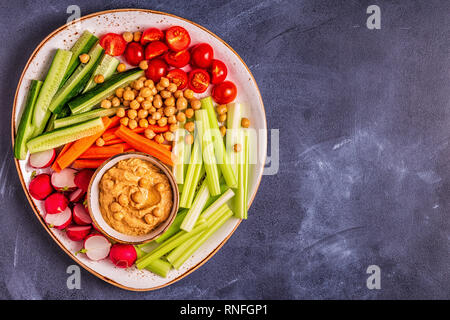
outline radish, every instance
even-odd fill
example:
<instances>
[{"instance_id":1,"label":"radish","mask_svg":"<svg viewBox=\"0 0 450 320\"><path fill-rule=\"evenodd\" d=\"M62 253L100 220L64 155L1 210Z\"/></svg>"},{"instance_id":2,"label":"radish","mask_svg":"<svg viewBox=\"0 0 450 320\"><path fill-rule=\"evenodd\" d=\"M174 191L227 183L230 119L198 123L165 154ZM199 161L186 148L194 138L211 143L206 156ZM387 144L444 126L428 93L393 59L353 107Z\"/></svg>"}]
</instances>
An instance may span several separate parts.
<instances>
[{"instance_id":1,"label":"radish","mask_svg":"<svg viewBox=\"0 0 450 320\"><path fill-rule=\"evenodd\" d=\"M74 206L73 211L73 218L75 223L79 225L90 225L92 222L92 220L89 214L86 210L83 204L78 203Z\"/></svg>"},{"instance_id":2,"label":"radish","mask_svg":"<svg viewBox=\"0 0 450 320\"><path fill-rule=\"evenodd\" d=\"M29 187L29 191L32 197L38 200L42 200L48 197L54 190L51 184L51 180L50 175L46 174L39 174L30 182Z\"/></svg>"},{"instance_id":3,"label":"radish","mask_svg":"<svg viewBox=\"0 0 450 320\"><path fill-rule=\"evenodd\" d=\"M65 210L59 213L55 214L46 214L45 219L44 219L47 224L57 229L63 229L68 226L71 222L72 218L72 213L69 207L68 206Z\"/></svg>"},{"instance_id":4,"label":"radish","mask_svg":"<svg viewBox=\"0 0 450 320\"><path fill-rule=\"evenodd\" d=\"M57 190L62 191L68 191L73 190L77 187L74 180L75 180L75 176L77 172L75 169L67 168L66 168L58 172L56 172L52 173L51 179L51 183L53 187Z\"/></svg>"},{"instance_id":5,"label":"radish","mask_svg":"<svg viewBox=\"0 0 450 320\"><path fill-rule=\"evenodd\" d=\"M59 213L63 211L67 208L69 202L68 200L63 194L59 193L53 193L53 194L46 198L45 203L44 201L45 209L47 214L55 214Z\"/></svg>"},{"instance_id":6,"label":"radish","mask_svg":"<svg viewBox=\"0 0 450 320\"><path fill-rule=\"evenodd\" d=\"M96 261L104 259L109 255L111 244L107 238L100 234L95 233L86 237L84 241L84 249L83 251L87 256L90 260Z\"/></svg>"},{"instance_id":7,"label":"radish","mask_svg":"<svg viewBox=\"0 0 450 320\"><path fill-rule=\"evenodd\" d=\"M55 149L49 149L51 150L47 150L40 152L34 153L30 155L29 162L30 166L34 168L46 168L50 166L53 162L56 156L56 154Z\"/></svg>"},{"instance_id":8,"label":"radish","mask_svg":"<svg viewBox=\"0 0 450 320\"><path fill-rule=\"evenodd\" d=\"M94 171L87 169L83 169L76 174L75 177L74 181L77 187L87 192L90 182L91 179L94 173Z\"/></svg>"},{"instance_id":9,"label":"radish","mask_svg":"<svg viewBox=\"0 0 450 320\"><path fill-rule=\"evenodd\" d=\"M73 203L75 203L81 200L85 193L85 191L81 189L78 189L70 193L69 197L69 201Z\"/></svg>"},{"instance_id":10,"label":"radish","mask_svg":"<svg viewBox=\"0 0 450 320\"><path fill-rule=\"evenodd\" d=\"M81 226L71 225L67 227L66 233L70 240L71 239L73 241L80 241L84 239L90 233L91 227L92 226Z\"/></svg>"},{"instance_id":11,"label":"radish","mask_svg":"<svg viewBox=\"0 0 450 320\"><path fill-rule=\"evenodd\" d=\"M123 268L127 268L132 266L136 260L137 259L137 255L136 250L133 245L124 244L120 244L116 243L111 247L110 254L110 258L113 263L118 267Z\"/></svg>"}]
</instances>

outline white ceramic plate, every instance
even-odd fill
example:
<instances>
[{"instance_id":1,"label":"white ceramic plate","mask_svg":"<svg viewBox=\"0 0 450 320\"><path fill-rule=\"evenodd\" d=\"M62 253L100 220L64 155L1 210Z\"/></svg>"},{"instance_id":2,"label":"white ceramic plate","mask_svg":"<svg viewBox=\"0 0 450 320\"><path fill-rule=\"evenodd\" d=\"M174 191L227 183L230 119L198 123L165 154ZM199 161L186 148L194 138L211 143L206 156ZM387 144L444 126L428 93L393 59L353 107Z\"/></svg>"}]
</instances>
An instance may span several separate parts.
<instances>
[{"instance_id":1,"label":"white ceramic plate","mask_svg":"<svg viewBox=\"0 0 450 320\"><path fill-rule=\"evenodd\" d=\"M31 79L44 79L56 48L69 49L84 30L88 30L99 36L109 32L121 33L125 31L144 30L149 27L157 27L163 29L173 25L179 25L187 29L191 36L192 44L203 42L209 43L214 49L215 58L224 61L228 68L228 79L233 81L237 85L238 93L236 101L244 104L245 116L251 120L252 126L258 133L258 139L255 146L259 155L257 163L251 166L250 175L249 205L253 201L263 173L267 144L267 127L263 102L256 83L250 71L243 61L231 47L218 37L206 29L185 19L164 13L138 9L120 9L91 14L56 30L43 40L33 53L24 69L17 88L14 102L12 118L12 132L14 136L24 105ZM90 260L82 254L73 254L80 249L81 243L74 242L68 239L65 232L48 228L42 220L43 202L32 199L27 189L33 169L28 166L28 160L16 161L16 165L21 182L28 199L34 211L44 227L63 250L78 263L87 270L102 279L112 284L125 289L140 291L151 290L163 287L175 282L196 269L212 257L230 237L240 223L238 219L232 218L205 243L199 249L179 270L171 270L167 278L160 277L145 270L140 271L135 268L123 269L117 268L108 260L96 262Z\"/></svg>"}]
</instances>

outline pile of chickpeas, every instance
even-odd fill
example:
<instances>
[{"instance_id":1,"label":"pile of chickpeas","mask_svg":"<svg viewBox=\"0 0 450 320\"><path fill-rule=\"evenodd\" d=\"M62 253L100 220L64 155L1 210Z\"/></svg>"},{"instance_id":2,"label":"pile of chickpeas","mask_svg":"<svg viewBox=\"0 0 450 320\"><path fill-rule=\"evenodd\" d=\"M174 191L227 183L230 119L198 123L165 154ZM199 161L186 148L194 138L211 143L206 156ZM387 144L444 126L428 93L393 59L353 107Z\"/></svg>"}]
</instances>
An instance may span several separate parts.
<instances>
[{"instance_id":1,"label":"pile of chickpeas","mask_svg":"<svg viewBox=\"0 0 450 320\"><path fill-rule=\"evenodd\" d=\"M162 77L159 82L155 84L154 81L143 76L124 88L118 88L114 95L102 101L100 107L105 108L118 107L116 115L120 117L120 123L130 129L145 128L144 134L147 138L152 139L159 143L170 142L174 140L174 133L179 127L179 123L185 123L184 128L189 132L186 136L186 142L192 143L195 126L193 121L186 121L194 117L194 111L201 108L201 101L194 97L194 93L190 88L183 91L178 89L176 84L172 82L166 77ZM148 126L155 125L162 128L168 126L168 130L162 133L156 133L160 130L153 130Z\"/></svg>"}]
</instances>

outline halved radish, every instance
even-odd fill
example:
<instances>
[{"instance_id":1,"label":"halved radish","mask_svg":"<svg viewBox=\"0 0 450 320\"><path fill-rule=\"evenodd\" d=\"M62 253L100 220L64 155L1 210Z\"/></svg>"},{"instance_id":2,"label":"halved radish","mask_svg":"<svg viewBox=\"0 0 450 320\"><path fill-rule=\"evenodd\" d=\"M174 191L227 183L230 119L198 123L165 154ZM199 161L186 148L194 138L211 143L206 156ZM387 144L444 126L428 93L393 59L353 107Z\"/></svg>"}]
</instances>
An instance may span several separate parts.
<instances>
[{"instance_id":1,"label":"halved radish","mask_svg":"<svg viewBox=\"0 0 450 320\"><path fill-rule=\"evenodd\" d=\"M71 225L67 227L66 233L70 240L71 239L73 241L80 241L84 239L90 232L91 228L91 226L81 226Z\"/></svg>"},{"instance_id":2,"label":"halved radish","mask_svg":"<svg viewBox=\"0 0 450 320\"><path fill-rule=\"evenodd\" d=\"M72 218L72 214L71 210L68 206L65 210L59 213L55 214L46 214L46 215L44 219L47 224L57 229L63 229L68 226L71 222Z\"/></svg>"},{"instance_id":3,"label":"halved radish","mask_svg":"<svg viewBox=\"0 0 450 320\"><path fill-rule=\"evenodd\" d=\"M45 203L44 201L45 209L47 214L55 214L59 213L63 211L67 208L69 202L68 200L63 194L59 193L53 193L53 194L46 198Z\"/></svg>"},{"instance_id":4,"label":"halved radish","mask_svg":"<svg viewBox=\"0 0 450 320\"><path fill-rule=\"evenodd\" d=\"M104 259L108 257L110 252L111 244L107 238L102 235L98 234L91 234L85 238L84 243L84 252L90 260L96 261Z\"/></svg>"},{"instance_id":5,"label":"halved radish","mask_svg":"<svg viewBox=\"0 0 450 320\"><path fill-rule=\"evenodd\" d=\"M75 176L77 172L75 169L67 168L66 168L58 172L56 172L52 173L51 180L52 186L56 189L60 191L68 191L73 190L77 187L74 180L75 180Z\"/></svg>"},{"instance_id":6,"label":"halved radish","mask_svg":"<svg viewBox=\"0 0 450 320\"><path fill-rule=\"evenodd\" d=\"M87 192L90 181L94 173L94 171L87 169L83 169L76 174L75 177L74 181L77 187L84 190L86 192Z\"/></svg>"},{"instance_id":7,"label":"halved radish","mask_svg":"<svg viewBox=\"0 0 450 320\"><path fill-rule=\"evenodd\" d=\"M30 182L29 187L29 191L32 197L38 200L42 200L48 197L54 190L51 184L50 177L50 175L46 174L39 174Z\"/></svg>"},{"instance_id":8,"label":"halved radish","mask_svg":"<svg viewBox=\"0 0 450 320\"><path fill-rule=\"evenodd\" d=\"M86 210L83 204L78 203L74 206L73 211L73 218L75 223L79 225L90 225L92 222L92 220L89 214Z\"/></svg>"},{"instance_id":9,"label":"halved radish","mask_svg":"<svg viewBox=\"0 0 450 320\"><path fill-rule=\"evenodd\" d=\"M69 201L73 203L80 201L83 197L85 193L85 191L81 189L78 189L69 194Z\"/></svg>"},{"instance_id":10,"label":"halved radish","mask_svg":"<svg viewBox=\"0 0 450 320\"><path fill-rule=\"evenodd\" d=\"M29 162L30 166L34 168L46 168L50 166L53 162L56 156L56 154L55 149L49 149L51 150L47 150L40 152L34 153L30 155Z\"/></svg>"}]
</instances>

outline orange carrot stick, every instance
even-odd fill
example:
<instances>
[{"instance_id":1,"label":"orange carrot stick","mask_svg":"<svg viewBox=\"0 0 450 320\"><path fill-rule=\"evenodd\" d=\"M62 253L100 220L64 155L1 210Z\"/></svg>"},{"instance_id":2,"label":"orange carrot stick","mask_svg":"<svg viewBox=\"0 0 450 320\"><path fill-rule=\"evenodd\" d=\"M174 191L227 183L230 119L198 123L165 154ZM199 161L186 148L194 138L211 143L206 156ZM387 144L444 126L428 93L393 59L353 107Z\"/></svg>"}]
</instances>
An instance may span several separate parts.
<instances>
[{"instance_id":1,"label":"orange carrot stick","mask_svg":"<svg viewBox=\"0 0 450 320\"><path fill-rule=\"evenodd\" d=\"M119 125L120 121L121 118L117 116L113 116L115 117L110 118L111 122L111 124L110 124L108 129L111 128L115 127Z\"/></svg>"},{"instance_id":2,"label":"orange carrot stick","mask_svg":"<svg viewBox=\"0 0 450 320\"><path fill-rule=\"evenodd\" d=\"M105 135L102 137L104 141L108 141L116 139L118 139L118 137L113 133L114 134L110 134L105 136Z\"/></svg>"},{"instance_id":3,"label":"orange carrot stick","mask_svg":"<svg viewBox=\"0 0 450 320\"><path fill-rule=\"evenodd\" d=\"M100 147L96 146L91 146L87 151L82 154L79 158L84 159L100 159L109 158L113 156L123 152L124 151L124 147L120 144L115 144L117 145L108 146L104 146Z\"/></svg>"},{"instance_id":4,"label":"orange carrot stick","mask_svg":"<svg viewBox=\"0 0 450 320\"><path fill-rule=\"evenodd\" d=\"M123 140L119 138L114 138L116 139L112 139L107 141L106 140L104 146L108 146L116 144L119 144L124 142Z\"/></svg>"},{"instance_id":5,"label":"orange carrot stick","mask_svg":"<svg viewBox=\"0 0 450 320\"><path fill-rule=\"evenodd\" d=\"M172 150L172 145L168 144L161 144L160 143L161 147L163 147L170 151Z\"/></svg>"},{"instance_id":6,"label":"orange carrot stick","mask_svg":"<svg viewBox=\"0 0 450 320\"><path fill-rule=\"evenodd\" d=\"M84 168L97 169L106 159L78 159L73 162L72 167L76 169L86 169Z\"/></svg>"},{"instance_id":7,"label":"orange carrot stick","mask_svg":"<svg viewBox=\"0 0 450 320\"><path fill-rule=\"evenodd\" d=\"M62 170L57 162L58 159L72 146L73 142L68 142L70 143L65 144L63 148L61 150L54 162L52 166L51 167L53 170L58 172Z\"/></svg>"},{"instance_id":8,"label":"orange carrot stick","mask_svg":"<svg viewBox=\"0 0 450 320\"><path fill-rule=\"evenodd\" d=\"M136 133L140 133L144 132L146 128L140 127L133 129L132 131Z\"/></svg>"}]
</instances>

